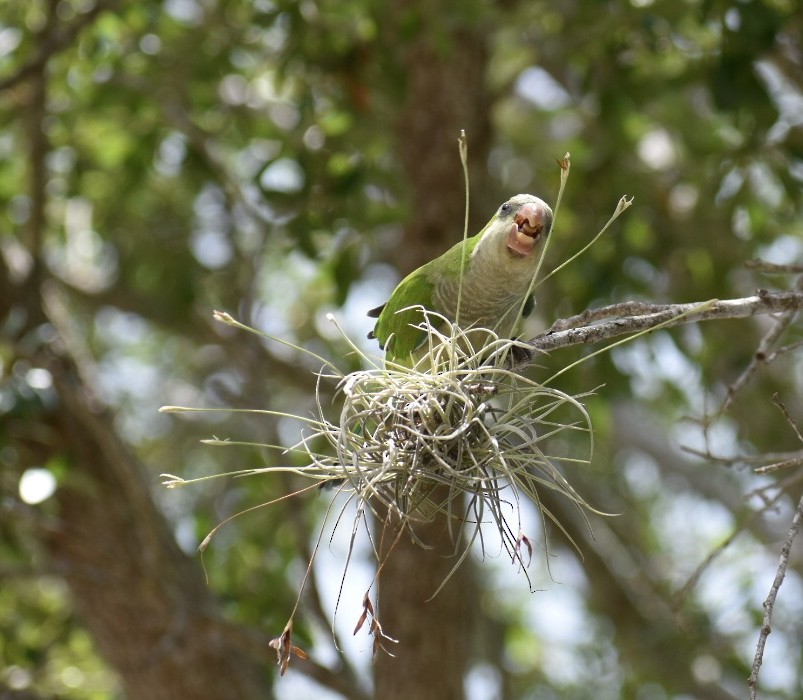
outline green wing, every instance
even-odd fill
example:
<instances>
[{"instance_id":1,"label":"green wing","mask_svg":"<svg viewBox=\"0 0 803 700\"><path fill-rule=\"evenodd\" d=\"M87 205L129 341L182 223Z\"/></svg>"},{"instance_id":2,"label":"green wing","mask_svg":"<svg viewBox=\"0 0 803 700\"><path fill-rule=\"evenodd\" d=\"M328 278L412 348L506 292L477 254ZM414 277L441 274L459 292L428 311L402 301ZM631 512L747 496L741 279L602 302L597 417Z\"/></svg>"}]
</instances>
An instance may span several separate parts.
<instances>
[{"instance_id":1,"label":"green wing","mask_svg":"<svg viewBox=\"0 0 803 700\"><path fill-rule=\"evenodd\" d=\"M479 233L465 242L459 242L438 258L427 263L410 274L400 282L385 305L369 311L367 315L378 318L375 328L368 338L376 338L386 353L386 357L389 361L410 366L414 363L412 355L426 340L426 332L415 327L422 323L424 319L420 309L412 309L407 307L421 306L432 311L441 312L434 305L435 280L445 276L459 277L461 268L461 257L465 253L467 262L474 248L482 235L494 219ZM437 325L433 318L433 325Z\"/></svg>"},{"instance_id":2,"label":"green wing","mask_svg":"<svg viewBox=\"0 0 803 700\"><path fill-rule=\"evenodd\" d=\"M396 288L387 303L382 307L373 310L369 315L378 316L377 324L369 337L377 339L384 350L388 360L402 364L409 364L411 354L426 340L426 333L414 327L423 321L422 310L408 307L421 306L431 310L434 286L427 273L429 265L425 265L406 277Z\"/></svg>"}]
</instances>

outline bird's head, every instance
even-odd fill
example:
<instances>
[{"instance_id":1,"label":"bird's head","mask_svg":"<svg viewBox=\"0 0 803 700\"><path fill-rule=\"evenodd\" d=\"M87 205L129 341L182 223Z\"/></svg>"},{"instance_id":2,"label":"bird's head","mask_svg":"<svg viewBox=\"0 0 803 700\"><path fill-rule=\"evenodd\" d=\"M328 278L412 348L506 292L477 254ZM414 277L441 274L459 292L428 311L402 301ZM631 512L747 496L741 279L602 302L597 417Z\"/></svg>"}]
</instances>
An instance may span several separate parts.
<instances>
[{"instance_id":1,"label":"bird's head","mask_svg":"<svg viewBox=\"0 0 803 700\"><path fill-rule=\"evenodd\" d=\"M540 198L527 194L518 194L502 204L491 227L493 237L503 241L508 254L515 258L525 258L531 256L536 249L538 243L546 239L551 229L553 218L553 213L550 207Z\"/></svg>"}]
</instances>

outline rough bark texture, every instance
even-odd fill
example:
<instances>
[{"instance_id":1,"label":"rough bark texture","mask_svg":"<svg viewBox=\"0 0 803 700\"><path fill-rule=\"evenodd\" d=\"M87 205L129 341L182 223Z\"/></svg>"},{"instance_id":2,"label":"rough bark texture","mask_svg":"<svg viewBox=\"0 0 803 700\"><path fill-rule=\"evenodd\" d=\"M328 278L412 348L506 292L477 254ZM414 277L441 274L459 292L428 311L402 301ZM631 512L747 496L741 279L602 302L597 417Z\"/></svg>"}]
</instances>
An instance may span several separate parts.
<instances>
[{"instance_id":1,"label":"rough bark texture","mask_svg":"<svg viewBox=\"0 0 803 700\"><path fill-rule=\"evenodd\" d=\"M482 193L487 179L486 165L491 134L489 115L489 100L485 87L487 52L484 35L478 27L462 26L450 29L428 23L425 3L401 1L395 10L403 22L404 13L414 11L423 16L421 30L400 47L406 88L397 129L400 155L409 187L412 216L405 226L405 245L400 248L397 263L404 271L409 271L439 255L460 239L465 215L464 183L456 142L462 129L466 131L469 143L469 163L472 193ZM484 223L487 218L479 196L473 196L471 221ZM443 23L445 15L441 9L431 13Z\"/></svg>"},{"instance_id":2,"label":"rough bark texture","mask_svg":"<svg viewBox=\"0 0 803 700\"><path fill-rule=\"evenodd\" d=\"M405 225L405 244L400 247L397 262L404 273L439 255L460 239L465 213L465 197L457 139L462 128L468 135L472 192L483 192L490 135L487 96L485 90L486 50L483 36L478 27L460 26L451 30L426 24L426 10L421 3L402 0L395 5L396 20L403 24L406 14L415 10L424 16L424 30L414 34L401 47L406 88L398 125L399 150L410 190L412 218ZM379 616L385 632L400 641L391 650L396 658L380 653L375 664L376 697L386 700L406 698L448 700L462 698L464 675L468 668L474 608L468 601L471 577L471 564L466 561L436 598L429 600L454 565L453 549L443 517L416 531L430 549L425 549L403 534L387 560L380 579ZM473 223L482 218L480 214L470 217ZM441 10L432 13L444 20ZM449 41L438 43L446 35Z\"/></svg>"},{"instance_id":3,"label":"rough bark texture","mask_svg":"<svg viewBox=\"0 0 803 700\"><path fill-rule=\"evenodd\" d=\"M214 596L207 588L199 566L179 549L169 528L153 502L143 468L127 450L116 431L110 415L100 406L70 353L64 336L53 335L41 302L35 270L21 286L12 282L5 266L0 263L0 318L27 317L28 323L15 341L19 359L51 372L54 391L48 401L31 405L22 422L13 419L7 427L16 447L33 464L59 460L67 467L53 498L56 508L38 519L39 539L49 556L48 568L66 580L76 609L100 650L117 672L127 699L222 698L264 698L269 685L263 674L269 659L267 645L263 645L265 663L247 647L247 631L232 633L232 627L217 612Z\"/></svg>"},{"instance_id":4,"label":"rough bark texture","mask_svg":"<svg viewBox=\"0 0 803 700\"><path fill-rule=\"evenodd\" d=\"M376 697L388 700L415 698L427 700L463 698L463 679L467 669L474 609L469 600L471 567L466 561L436 597L431 598L439 586L446 579L455 563L454 547L442 516L430 523L415 526L416 535L427 548L413 542L408 533L403 533L391 551L380 577L379 618L385 633L398 640L398 644L385 646L394 656L382 654L377 657L375 672ZM394 539L386 530L383 541Z\"/></svg>"},{"instance_id":5,"label":"rough bark texture","mask_svg":"<svg viewBox=\"0 0 803 700\"><path fill-rule=\"evenodd\" d=\"M31 464L63 460L68 468L54 496L55 518L38 520L40 540L50 557L49 567L64 577L78 611L101 653L117 671L126 697L130 700L249 698L265 698L268 679L259 677L261 664L240 648L244 635L229 635L230 625L217 614L214 597L205 585L201 568L181 551L151 497L142 465L129 453L115 429L111 416L102 408L79 370L76 353L65 336L53 332L55 325L45 308L47 282L41 258L45 224L46 181L45 160L50 146L44 128L47 88L45 69L50 44L46 41L56 25L56 2L48 4L48 22L42 32L42 60L32 72L28 110L30 215L26 241L33 263L25 279L19 281L20 269L13 273L0 254L0 323L4 334L2 342L23 365L48 369L53 379L53 392L46 402L30 401L22 416L9 418L12 449L33 458Z\"/></svg>"},{"instance_id":6,"label":"rough bark texture","mask_svg":"<svg viewBox=\"0 0 803 700\"><path fill-rule=\"evenodd\" d=\"M49 369L54 382L55 395L36 415L28 414L28 437L17 446L43 463L54 457L66 461L68 469L55 494L55 517L41 520L41 540L50 558L50 567L66 580L77 610L99 649L119 674L126 698L151 700L183 698L265 698L269 680L263 674L269 658L266 646L264 664L242 648L246 634L231 634L231 626L218 614L214 597L206 587L200 567L179 549L169 528L153 502L143 469L123 445L109 416L97 402L62 339L58 337L26 355L32 365ZM6 293L0 312L26 307L33 326L28 338L45 322L30 284L18 288L1 273L0 286Z\"/></svg>"},{"instance_id":7,"label":"rough bark texture","mask_svg":"<svg viewBox=\"0 0 803 700\"><path fill-rule=\"evenodd\" d=\"M42 464L55 455L68 461L67 474L54 496L56 517L40 538L55 568L66 580L78 611L102 653L118 673L127 699L236 698L243 700L270 695L258 644L243 643L249 633L222 620L197 564L180 550L152 499L144 470L123 444L109 415L94 397L75 350L63 337L24 349L24 336L50 323L42 303L40 266L45 204L44 158L50 146L40 126L45 116L45 60L31 71L39 82L29 107L32 213L29 242L35 269L19 285L0 260L0 318L22 310L27 326L13 342L21 357L51 372L54 382L53 401L30 418L48 439L28 447ZM397 58L407 83L396 129L414 215L407 224L405 245L400 247L399 266L407 271L438 255L459 238L463 226L465 200L456 140L462 128L468 133L473 192L482 192L490 133L483 77L487 57L481 27L465 24L432 26L430 19L447 17L444 9L420 2L399 0L390 10L405 27ZM472 605L468 604L469 569L465 564L436 599L428 600L451 570L453 547L441 520L419 530L420 538L435 547L428 551L402 537L382 573L379 612L387 633L400 639L395 659L381 654L376 664L376 698L450 699L463 697L463 677L468 665ZM306 661L297 666L330 687L341 689L331 675L322 678L323 668ZM418 30L409 30L410 16L418 23ZM264 646L264 662L271 661Z\"/></svg>"},{"instance_id":8,"label":"rough bark texture","mask_svg":"<svg viewBox=\"0 0 803 700\"><path fill-rule=\"evenodd\" d=\"M78 611L102 653L119 673L128 699L223 698L264 698L268 678L261 678L256 663L233 646L225 633L226 623L218 616L215 603L196 564L181 552L151 498L142 469L122 445L107 416L93 401L70 360L51 356L47 366L54 375L59 404L52 416L54 432L69 460L69 478L57 491L59 522L45 540L54 565L66 579Z\"/></svg>"}]
</instances>

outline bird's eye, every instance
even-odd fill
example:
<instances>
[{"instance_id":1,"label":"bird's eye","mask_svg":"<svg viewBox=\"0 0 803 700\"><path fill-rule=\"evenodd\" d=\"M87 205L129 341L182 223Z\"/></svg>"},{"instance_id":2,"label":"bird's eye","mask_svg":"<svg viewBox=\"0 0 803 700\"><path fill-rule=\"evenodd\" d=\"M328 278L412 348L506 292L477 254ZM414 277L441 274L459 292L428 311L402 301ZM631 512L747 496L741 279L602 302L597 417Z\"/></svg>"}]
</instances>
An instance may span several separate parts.
<instances>
[{"instance_id":1,"label":"bird's eye","mask_svg":"<svg viewBox=\"0 0 803 700\"><path fill-rule=\"evenodd\" d=\"M513 209L513 206L511 202L505 202L500 208L500 215L507 215L511 213Z\"/></svg>"}]
</instances>

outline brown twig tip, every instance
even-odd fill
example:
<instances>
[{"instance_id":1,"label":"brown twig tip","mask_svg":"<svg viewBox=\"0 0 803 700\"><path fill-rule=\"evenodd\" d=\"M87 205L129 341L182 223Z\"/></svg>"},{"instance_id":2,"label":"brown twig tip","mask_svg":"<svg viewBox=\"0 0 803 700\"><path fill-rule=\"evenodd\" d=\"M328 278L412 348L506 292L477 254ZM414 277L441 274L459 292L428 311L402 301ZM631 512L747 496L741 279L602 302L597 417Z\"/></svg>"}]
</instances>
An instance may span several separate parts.
<instances>
[{"instance_id":1,"label":"brown twig tip","mask_svg":"<svg viewBox=\"0 0 803 700\"><path fill-rule=\"evenodd\" d=\"M280 636L271 640L268 645L277 651L277 663L280 667L280 675L284 676L289 666L290 660L293 655L303 660L309 659L309 655L302 649L292 643L292 621L289 621Z\"/></svg>"},{"instance_id":2,"label":"brown twig tip","mask_svg":"<svg viewBox=\"0 0 803 700\"><path fill-rule=\"evenodd\" d=\"M558 164L562 171L569 171L570 169L571 160L570 153L568 152L561 158L556 160L557 164Z\"/></svg>"},{"instance_id":3,"label":"brown twig tip","mask_svg":"<svg viewBox=\"0 0 803 700\"><path fill-rule=\"evenodd\" d=\"M385 634L377 618L373 618L371 625L370 634L374 637L372 653L375 658L380 650L392 657L394 656L387 648L385 645L386 642L397 644L399 640L391 637Z\"/></svg>"},{"instance_id":4,"label":"brown twig tip","mask_svg":"<svg viewBox=\"0 0 803 700\"><path fill-rule=\"evenodd\" d=\"M353 632L355 636L363 626L369 615L374 616L374 609L367 592L366 593L363 600L363 611Z\"/></svg>"},{"instance_id":5,"label":"brown twig tip","mask_svg":"<svg viewBox=\"0 0 803 700\"><path fill-rule=\"evenodd\" d=\"M374 658L380 650L391 656L395 656L383 645L387 642L398 643L398 640L391 637L384 632L375 612L373 605L369 597L368 592L366 592L363 599L363 609L353 633L356 635L358 631L362 628L369 617L371 618L369 629L369 634L373 636L372 651Z\"/></svg>"}]
</instances>

